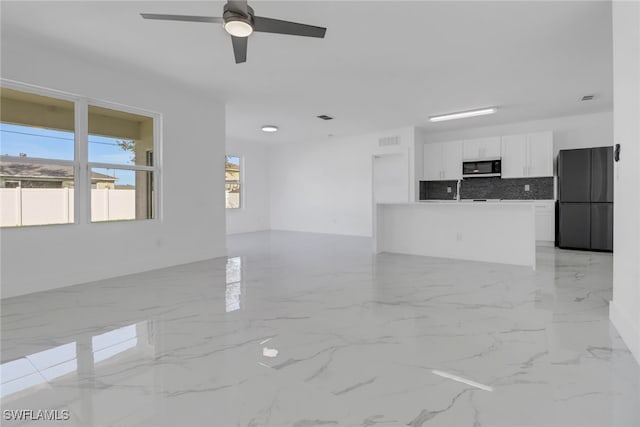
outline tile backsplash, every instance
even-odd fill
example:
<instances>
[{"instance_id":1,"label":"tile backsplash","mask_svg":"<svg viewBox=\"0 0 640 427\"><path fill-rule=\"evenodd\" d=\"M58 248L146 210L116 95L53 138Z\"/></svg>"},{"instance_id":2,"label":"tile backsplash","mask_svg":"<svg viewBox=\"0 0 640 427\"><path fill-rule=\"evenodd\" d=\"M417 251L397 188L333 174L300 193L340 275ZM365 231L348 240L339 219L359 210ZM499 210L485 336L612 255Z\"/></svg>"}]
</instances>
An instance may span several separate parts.
<instances>
[{"instance_id":1,"label":"tile backsplash","mask_svg":"<svg viewBox=\"0 0 640 427\"><path fill-rule=\"evenodd\" d=\"M554 199L554 177L504 179L497 177L488 177L486 178L468 178L461 181L461 199L495 199L518 200L543 200ZM450 200L455 198L456 186L456 181L420 181L420 200ZM524 188L529 185L528 191ZM451 188L451 194L447 190Z\"/></svg>"},{"instance_id":2,"label":"tile backsplash","mask_svg":"<svg viewBox=\"0 0 640 427\"><path fill-rule=\"evenodd\" d=\"M455 199L456 195L457 181L420 181L420 200L435 199L433 200ZM449 188L452 191L449 193Z\"/></svg>"}]
</instances>

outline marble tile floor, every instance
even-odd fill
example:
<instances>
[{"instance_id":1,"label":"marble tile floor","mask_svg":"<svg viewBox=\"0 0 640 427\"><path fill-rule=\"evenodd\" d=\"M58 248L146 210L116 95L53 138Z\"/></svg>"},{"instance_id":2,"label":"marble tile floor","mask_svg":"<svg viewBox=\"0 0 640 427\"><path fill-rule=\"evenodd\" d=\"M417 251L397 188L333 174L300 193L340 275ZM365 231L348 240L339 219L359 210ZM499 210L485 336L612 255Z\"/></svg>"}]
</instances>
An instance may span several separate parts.
<instances>
[{"instance_id":1,"label":"marble tile floor","mask_svg":"<svg viewBox=\"0 0 640 427\"><path fill-rule=\"evenodd\" d=\"M232 236L228 243L230 258L212 260L25 296L2 301L1 328L2 425L138 426L640 426L640 369L608 320L608 302L611 297L612 255L539 248L537 271L522 267L391 254L371 255L371 239L287 232L263 232ZM33 410L32 417L69 415L69 421L7 421L10 410Z\"/></svg>"}]
</instances>

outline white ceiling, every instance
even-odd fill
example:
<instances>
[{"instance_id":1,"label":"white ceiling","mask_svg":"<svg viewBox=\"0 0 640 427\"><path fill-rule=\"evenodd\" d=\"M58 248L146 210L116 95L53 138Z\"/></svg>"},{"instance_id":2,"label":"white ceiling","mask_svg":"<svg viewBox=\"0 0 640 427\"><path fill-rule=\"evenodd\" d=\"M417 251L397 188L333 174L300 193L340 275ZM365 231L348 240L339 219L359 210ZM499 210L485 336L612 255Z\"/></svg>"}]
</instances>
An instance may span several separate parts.
<instances>
[{"instance_id":1,"label":"white ceiling","mask_svg":"<svg viewBox=\"0 0 640 427\"><path fill-rule=\"evenodd\" d=\"M325 40L260 33L250 36L247 64L234 64L230 39L219 24L143 21L139 12L220 16L224 1L173 2L161 1L54 2L2 1L2 33L18 32L43 44L52 43L74 49L86 57L99 56L127 66L141 67L224 98L227 104L227 135L234 139L270 142L301 142L325 139L329 133L339 137L413 125L423 126L427 132L567 115L612 110L612 73L611 6L609 1L500 1L496 2L474 1L321 1L250 1L257 15L328 27ZM496 105L501 109L493 116L432 124L426 122L429 115ZM282 129L276 134L263 134L259 129L262 124L276 124ZM596 94L594 102L579 102L583 94ZM315 117L323 113L336 117L327 123Z\"/></svg>"}]
</instances>

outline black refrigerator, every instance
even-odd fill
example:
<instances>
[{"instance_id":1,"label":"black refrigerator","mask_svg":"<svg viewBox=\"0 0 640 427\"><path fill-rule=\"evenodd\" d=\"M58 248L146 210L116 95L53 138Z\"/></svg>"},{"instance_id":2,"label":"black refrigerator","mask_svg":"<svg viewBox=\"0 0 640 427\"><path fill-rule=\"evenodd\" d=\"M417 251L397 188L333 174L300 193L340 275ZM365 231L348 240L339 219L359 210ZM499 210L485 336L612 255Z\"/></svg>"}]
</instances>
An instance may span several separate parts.
<instances>
[{"instance_id":1,"label":"black refrigerator","mask_svg":"<svg viewBox=\"0 0 640 427\"><path fill-rule=\"evenodd\" d=\"M613 147L599 147L595 148L568 150L560 150L558 158L558 188L557 243L560 248L606 251L613 251Z\"/></svg>"}]
</instances>

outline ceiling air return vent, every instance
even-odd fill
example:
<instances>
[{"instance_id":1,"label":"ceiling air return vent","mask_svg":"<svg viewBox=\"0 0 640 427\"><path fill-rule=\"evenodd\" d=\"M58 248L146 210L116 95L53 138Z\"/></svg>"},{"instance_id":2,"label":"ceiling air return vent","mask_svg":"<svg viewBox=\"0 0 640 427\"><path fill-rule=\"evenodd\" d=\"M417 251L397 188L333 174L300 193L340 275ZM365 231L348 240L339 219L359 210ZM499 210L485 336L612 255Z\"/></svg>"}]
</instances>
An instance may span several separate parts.
<instances>
[{"instance_id":1,"label":"ceiling air return vent","mask_svg":"<svg viewBox=\"0 0 640 427\"><path fill-rule=\"evenodd\" d=\"M581 101L589 101L593 100L595 96L593 95L584 95L581 99Z\"/></svg>"},{"instance_id":2,"label":"ceiling air return vent","mask_svg":"<svg viewBox=\"0 0 640 427\"><path fill-rule=\"evenodd\" d=\"M317 116L317 117L323 120L332 120L333 118L333 117L326 115L321 115Z\"/></svg>"},{"instance_id":3,"label":"ceiling air return vent","mask_svg":"<svg viewBox=\"0 0 640 427\"><path fill-rule=\"evenodd\" d=\"M400 137L398 136L390 136L386 137L383 137L379 138L379 145L380 147L387 146L399 145L400 143Z\"/></svg>"}]
</instances>

